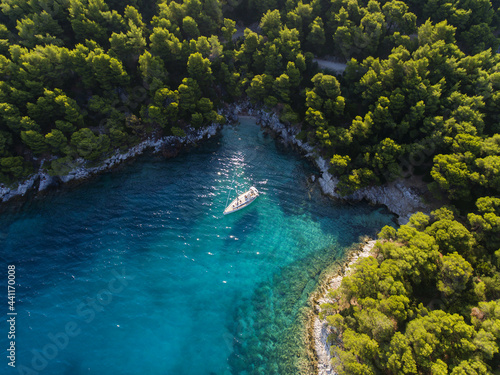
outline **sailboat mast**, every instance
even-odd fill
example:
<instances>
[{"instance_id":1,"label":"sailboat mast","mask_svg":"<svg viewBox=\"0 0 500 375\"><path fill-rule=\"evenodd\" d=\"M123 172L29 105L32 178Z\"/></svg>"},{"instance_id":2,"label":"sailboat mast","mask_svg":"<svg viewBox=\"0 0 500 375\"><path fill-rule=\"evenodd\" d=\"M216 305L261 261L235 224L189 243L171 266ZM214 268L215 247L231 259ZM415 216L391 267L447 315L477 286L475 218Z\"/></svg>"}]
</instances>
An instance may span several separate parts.
<instances>
[{"instance_id":1,"label":"sailboat mast","mask_svg":"<svg viewBox=\"0 0 500 375\"><path fill-rule=\"evenodd\" d=\"M234 175L233 178L230 189L229 190L227 199L226 203L226 207L227 207L229 202L230 192L231 192L234 181Z\"/></svg>"}]
</instances>

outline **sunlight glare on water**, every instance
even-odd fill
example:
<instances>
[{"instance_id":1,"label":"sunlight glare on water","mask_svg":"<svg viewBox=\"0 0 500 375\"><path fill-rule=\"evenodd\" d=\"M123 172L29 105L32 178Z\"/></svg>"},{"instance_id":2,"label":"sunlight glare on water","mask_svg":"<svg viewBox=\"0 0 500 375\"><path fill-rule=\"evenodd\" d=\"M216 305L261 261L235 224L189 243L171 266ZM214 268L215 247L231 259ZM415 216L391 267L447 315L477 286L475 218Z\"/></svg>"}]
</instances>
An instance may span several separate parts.
<instances>
[{"instance_id":1,"label":"sunlight glare on water","mask_svg":"<svg viewBox=\"0 0 500 375\"><path fill-rule=\"evenodd\" d=\"M252 119L246 118L240 125L224 127L221 134L194 150L169 160L146 156L132 164L101 176L83 186L35 200L17 211L9 210L0 215L0 266L6 271L8 263L16 266L17 328L16 337L17 365L41 374L173 374L177 375L279 373L285 331L292 326L309 290L314 286L314 278L326 262L335 260L362 235L373 235L383 226L391 223L392 217L386 210L365 205L343 205L323 197L308 178L315 170L310 164L263 133ZM253 185L262 193L249 207L230 215L222 215L229 195L245 191ZM1 348L8 348L7 334L1 334ZM1 312L6 316L7 303L3 303Z\"/></svg>"}]
</instances>

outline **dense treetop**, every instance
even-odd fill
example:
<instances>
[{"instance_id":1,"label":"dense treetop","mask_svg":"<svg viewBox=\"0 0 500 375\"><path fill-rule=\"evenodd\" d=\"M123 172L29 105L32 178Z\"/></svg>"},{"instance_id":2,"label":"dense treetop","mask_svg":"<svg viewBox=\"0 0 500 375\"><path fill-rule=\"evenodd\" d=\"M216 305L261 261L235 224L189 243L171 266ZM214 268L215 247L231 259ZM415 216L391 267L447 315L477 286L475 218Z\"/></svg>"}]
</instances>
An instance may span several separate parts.
<instances>
[{"instance_id":1,"label":"dense treetop","mask_svg":"<svg viewBox=\"0 0 500 375\"><path fill-rule=\"evenodd\" d=\"M334 328L337 346L333 346L334 362L340 374L489 374L498 369L500 362L498 342L500 338L500 279L498 271L500 251L500 202L498 198L484 197L476 201L477 208L463 224L449 208L444 207L432 212L431 216L416 213L408 224L396 229L387 226L382 229L376 247L376 256L365 258L358 262L352 275L344 278L339 289L330 293L335 303L322 305L322 313Z\"/></svg>"},{"instance_id":2,"label":"dense treetop","mask_svg":"<svg viewBox=\"0 0 500 375\"><path fill-rule=\"evenodd\" d=\"M159 1L155 4L141 1L31 0L2 0L0 4L0 107L0 182L12 183L42 165L53 174L65 173L83 159L96 163L118 148L123 150L152 134L184 134L186 126L196 127L225 120L215 111L221 104L247 96L252 101L279 111L282 122L303 124L301 136L318 147L319 152L331 160L332 171L342 176L338 191L345 195L367 185L387 182L413 172L404 168L404 161L420 158L419 165L436 193L472 206L477 197L487 193L498 194L498 157L499 87L498 57L492 52L500 44L494 33L499 21L496 2L476 0L447 3L439 1L314 0L310 2L270 0L222 3L216 0ZM312 62L313 55L332 54L350 61L342 77L318 72ZM233 41L236 21L259 22L258 32L246 29L242 38Z\"/></svg>"},{"instance_id":3,"label":"dense treetop","mask_svg":"<svg viewBox=\"0 0 500 375\"><path fill-rule=\"evenodd\" d=\"M331 172L340 177L338 192L345 195L364 187L409 177L420 179L447 205L430 216L416 215L408 225L382 231L377 258L368 259L358 266L358 273L345 280L330 322L337 327L344 344L336 349L338 367L346 373L424 373L483 374L498 366L498 321L500 233L500 58L498 54L500 17L500 0L251 0L247 1L191 0L128 1L106 0L0 0L0 183L10 186L41 168L54 175L64 175L77 166L97 164L115 152L124 151L147 137L182 136L191 129L226 121L217 111L226 103L244 99L278 114L282 122L300 129L298 137L314 146L317 153L330 161ZM344 74L318 70L313 58L327 55L348 62Z\"/></svg>"},{"instance_id":4,"label":"dense treetop","mask_svg":"<svg viewBox=\"0 0 500 375\"><path fill-rule=\"evenodd\" d=\"M124 150L151 134L185 134L182 128L189 124L196 127L213 122L222 122L223 118L215 112L214 99L220 101L213 85L214 78L211 65L222 58L223 47L217 34L224 23L220 3L192 1L181 4L173 2L160 2L154 6L138 1L17 1L8 0L0 2L0 68L1 72L0 93L0 182L10 183L27 176L42 164L53 174L65 174L80 162L80 158L96 163L118 148Z\"/></svg>"}]
</instances>

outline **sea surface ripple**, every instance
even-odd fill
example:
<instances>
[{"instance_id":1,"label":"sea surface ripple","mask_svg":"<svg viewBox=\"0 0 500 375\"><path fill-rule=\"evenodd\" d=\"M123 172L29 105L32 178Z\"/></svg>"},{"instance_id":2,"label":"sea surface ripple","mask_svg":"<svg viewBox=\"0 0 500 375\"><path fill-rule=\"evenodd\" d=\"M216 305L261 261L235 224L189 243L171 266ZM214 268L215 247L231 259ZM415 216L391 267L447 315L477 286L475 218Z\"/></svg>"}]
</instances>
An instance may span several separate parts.
<instances>
[{"instance_id":1,"label":"sea surface ripple","mask_svg":"<svg viewBox=\"0 0 500 375\"><path fill-rule=\"evenodd\" d=\"M61 374L173 374L177 375L285 373L282 362L289 344L284 339L324 263L342 256L343 250L364 235L373 235L383 226L392 222L393 217L384 209L361 204L351 205L336 203L322 196L309 177L316 171L310 164L263 133L249 117L238 125L225 127L220 135L191 151L169 160L148 156L82 186L33 200L16 210L5 210L0 216L0 265L6 286L8 264L16 266L16 369L8 368L5 355L1 360L2 374ZM222 214L228 198L253 186L262 194L245 210L226 216ZM8 349L6 316L8 304L5 292L0 309L4 320L0 343L2 350Z\"/></svg>"}]
</instances>

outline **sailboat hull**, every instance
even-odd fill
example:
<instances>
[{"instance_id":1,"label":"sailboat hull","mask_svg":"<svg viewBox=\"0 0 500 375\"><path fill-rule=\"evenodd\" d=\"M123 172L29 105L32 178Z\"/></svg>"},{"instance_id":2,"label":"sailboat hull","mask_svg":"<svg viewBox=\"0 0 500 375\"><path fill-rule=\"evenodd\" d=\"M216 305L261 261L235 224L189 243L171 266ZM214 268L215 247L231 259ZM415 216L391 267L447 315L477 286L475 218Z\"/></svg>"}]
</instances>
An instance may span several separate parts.
<instances>
[{"instance_id":1,"label":"sailboat hull","mask_svg":"<svg viewBox=\"0 0 500 375\"><path fill-rule=\"evenodd\" d=\"M241 210L249 205L258 197L259 193L255 187L251 187L248 191L240 195L229 204L226 208L223 213L225 215Z\"/></svg>"}]
</instances>

